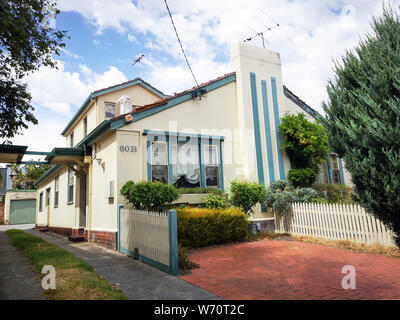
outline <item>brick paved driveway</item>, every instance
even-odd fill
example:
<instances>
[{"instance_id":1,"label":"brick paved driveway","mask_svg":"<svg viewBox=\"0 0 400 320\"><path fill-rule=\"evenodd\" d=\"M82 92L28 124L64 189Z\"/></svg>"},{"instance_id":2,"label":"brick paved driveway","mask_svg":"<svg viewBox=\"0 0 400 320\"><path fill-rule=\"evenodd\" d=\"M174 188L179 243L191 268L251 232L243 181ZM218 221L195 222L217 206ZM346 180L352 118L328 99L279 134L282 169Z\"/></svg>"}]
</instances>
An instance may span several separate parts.
<instances>
[{"instance_id":1,"label":"brick paved driveway","mask_svg":"<svg viewBox=\"0 0 400 320\"><path fill-rule=\"evenodd\" d=\"M260 241L200 250L192 255L192 260L200 264L200 268L187 275L180 277L185 280L209 291L225 299L255 300L308 299L318 300L339 299L400 299L400 258L391 258L383 256L356 253L335 248L297 242L275 241ZM342 280L345 275L340 272L345 265L353 265L356 269L356 290L343 290L341 284Z\"/></svg>"}]
</instances>

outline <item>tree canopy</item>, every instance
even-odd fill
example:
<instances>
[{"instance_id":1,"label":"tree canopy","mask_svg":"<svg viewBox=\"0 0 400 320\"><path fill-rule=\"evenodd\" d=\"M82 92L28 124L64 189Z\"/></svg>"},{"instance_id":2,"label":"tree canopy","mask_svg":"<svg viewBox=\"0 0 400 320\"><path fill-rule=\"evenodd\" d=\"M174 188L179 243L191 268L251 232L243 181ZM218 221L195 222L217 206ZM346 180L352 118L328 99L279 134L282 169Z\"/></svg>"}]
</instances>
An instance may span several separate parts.
<instances>
[{"instance_id":1,"label":"tree canopy","mask_svg":"<svg viewBox=\"0 0 400 320\"><path fill-rule=\"evenodd\" d=\"M328 101L323 104L327 117L324 124L329 136L329 142L334 151L344 158L348 170L351 174L360 203L393 230L397 236L396 242L400 245L400 101L400 23L399 16L393 9L386 7L382 16L374 18L372 24L373 32L360 41L355 49L347 51L340 62L336 63L334 79L330 81L327 88L329 97Z\"/></svg>"},{"instance_id":2,"label":"tree canopy","mask_svg":"<svg viewBox=\"0 0 400 320\"><path fill-rule=\"evenodd\" d=\"M56 68L56 63L53 58L53 54L59 55L61 48L65 46L63 39L66 35L66 31L59 31L49 28L48 19L50 14L58 15L59 11L55 9L55 2L51 0L9 0L0 2L0 139L7 141L16 135L21 129L28 128L28 123L37 124L38 122L33 113L34 109L31 102L31 96L26 85L23 81L25 76L43 66Z\"/></svg>"}]
</instances>

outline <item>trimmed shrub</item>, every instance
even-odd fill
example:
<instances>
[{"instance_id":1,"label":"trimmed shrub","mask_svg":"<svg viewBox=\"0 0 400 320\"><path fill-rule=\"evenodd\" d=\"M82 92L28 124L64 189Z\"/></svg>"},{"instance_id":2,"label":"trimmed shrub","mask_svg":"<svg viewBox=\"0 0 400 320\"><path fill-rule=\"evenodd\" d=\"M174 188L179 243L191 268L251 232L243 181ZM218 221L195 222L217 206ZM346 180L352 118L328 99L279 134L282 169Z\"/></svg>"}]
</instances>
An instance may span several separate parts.
<instances>
[{"instance_id":1,"label":"trimmed shrub","mask_svg":"<svg viewBox=\"0 0 400 320\"><path fill-rule=\"evenodd\" d=\"M123 197L137 209L143 210L149 210L156 211L160 210L161 206L171 203L179 198L180 194L178 190L172 186L158 182L152 182L150 181L135 183L133 181L129 181L125 183L120 192Z\"/></svg>"},{"instance_id":2,"label":"trimmed shrub","mask_svg":"<svg viewBox=\"0 0 400 320\"><path fill-rule=\"evenodd\" d=\"M203 188L198 187L194 188L179 188L178 191L182 194L216 194L221 195L225 192L223 190L211 188Z\"/></svg>"},{"instance_id":3,"label":"trimmed shrub","mask_svg":"<svg viewBox=\"0 0 400 320\"><path fill-rule=\"evenodd\" d=\"M227 203L227 199L224 197L220 195L210 195L206 197L204 201L205 207L211 209L223 209L227 208L228 204Z\"/></svg>"},{"instance_id":4,"label":"trimmed shrub","mask_svg":"<svg viewBox=\"0 0 400 320\"><path fill-rule=\"evenodd\" d=\"M295 202L311 203L312 202L316 199L320 197L317 191L312 188L301 188L293 191L293 194Z\"/></svg>"},{"instance_id":5,"label":"trimmed shrub","mask_svg":"<svg viewBox=\"0 0 400 320\"><path fill-rule=\"evenodd\" d=\"M351 187L345 185L329 184L318 184L313 187L319 194L319 197L326 198L328 203L336 203L353 204L358 202L356 194L353 191Z\"/></svg>"},{"instance_id":6,"label":"trimmed shrub","mask_svg":"<svg viewBox=\"0 0 400 320\"><path fill-rule=\"evenodd\" d=\"M217 244L221 244L244 241L247 238L249 221L246 215L238 209L234 208L224 209L183 208L177 210L178 235L179 243L182 247L197 248Z\"/></svg>"},{"instance_id":7,"label":"trimmed shrub","mask_svg":"<svg viewBox=\"0 0 400 320\"><path fill-rule=\"evenodd\" d=\"M269 189L270 189L276 192L279 190L282 191L284 191L291 188L290 183L284 180L280 180L282 181L277 181L270 184Z\"/></svg>"},{"instance_id":8,"label":"trimmed shrub","mask_svg":"<svg viewBox=\"0 0 400 320\"><path fill-rule=\"evenodd\" d=\"M231 200L232 205L240 209L247 214L252 213L252 209L256 204L265 202L267 196L267 192L263 186L256 183L233 181L231 183L231 197L230 202Z\"/></svg>"},{"instance_id":9,"label":"trimmed shrub","mask_svg":"<svg viewBox=\"0 0 400 320\"><path fill-rule=\"evenodd\" d=\"M303 187L307 188L312 187L312 186L317 178L318 174L315 169L311 168L307 168L303 169L293 169L289 171L289 176L288 174L289 179L295 188L296 187Z\"/></svg>"}]
</instances>

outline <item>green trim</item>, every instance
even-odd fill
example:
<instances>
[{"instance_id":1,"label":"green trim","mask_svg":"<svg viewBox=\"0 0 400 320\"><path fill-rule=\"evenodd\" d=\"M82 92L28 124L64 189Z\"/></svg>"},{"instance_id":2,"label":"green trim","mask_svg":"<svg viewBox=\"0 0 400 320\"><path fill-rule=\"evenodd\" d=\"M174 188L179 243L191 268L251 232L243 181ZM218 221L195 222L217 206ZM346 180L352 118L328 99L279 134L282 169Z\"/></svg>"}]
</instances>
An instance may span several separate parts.
<instances>
[{"instance_id":1,"label":"green trim","mask_svg":"<svg viewBox=\"0 0 400 320\"><path fill-rule=\"evenodd\" d=\"M328 175L329 183L332 184L333 182L333 177L331 165L330 161L330 157L329 155L327 162Z\"/></svg>"},{"instance_id":2,"label":"green trim","mask_svg":"<svg viewBox=\"0 0 400 320\"><path fill-rule=\"evenodd\" d=\"M209 139L222 141L226 140L224 136L214 136L198 134L193 134L181 132L178 133L176 132L161 131L155 130L144 130L143 133L144 136L165 136L168 140L168 137L172 136L180 138L188 138L203 139Z\"/></svg>"},{"instance_id":3,"label":"green trim","mask_svg":"<svg viewBox=\"0 0 400 320\"><path fill-rule=\"evenodd\" d=\"M151 159L151 141L149 140L147 140L147 169L148 181L152 181L152 176Z\"/></svg>"},{"instance_id":4,"label":"green trim","mask_svg":"<svg viewBox=\"0 0 400 320\"><path fill-rule=\"evenodd\" d=\"M342 186L343 185L345 184L344 178L344 174L343 167L342 159L338 157L337 160L338 158L338 162L340 173Z\"/></svg>"},{"instance_id":5,"label":"green trim","mask_svg":"<svg viewBox=\"0 0 400 320\"><path fill-rule=\"evenodd\" d=\"M11 145L0 145L0 153L13 154L17 154L17 163L20 163L28 147L27 146Z\"/></svg>"},{"instance_id":6,"label":"green trim","mask_svg":"<svg viewBox=\"0 0 400 320\"><path fill-rule=\"evenodd\" d=\"M263 102L264 120L266 140L267 155L268 161L268 165L269 179L270 183L276 182L275 181L275 174L273 154L272 141L271 129L270 120L269 109L267 89L267 84L265 80L261 80L262 96Z\"/></svg>"},{"instance_id":7,"label":"green trim","mask_svg":"<svg viewBox=\"0 0 400 320\"><path fill-rule=\"evenodd\" d=\"M255 73L250 73L250 82L251 88L253 119L254 128L255 142L257 165L258 176L259 184L265 186L265 182L263 166L262 149L261 145L260 130L259 117L258 102L256 82L256 77Z\"/></svg>"},{"instance_id":8,"label":"green trim","mask_svg":"<svg viewBox=\"0 0 400 320\"><path fill-rule=\"evenodd\" d=\"M60 169L61 169L62 165L54 165L45 173L36 181L35 180L34 186L36 187L42 182L46 179L50 177L51 175L55 173Z\"/></svg>"},{"instance_id":9,"label":"green trim","mask_svg":"<svg viewBox=\"0 0 400 320\"><path fill-rule=\"evenodd\" d=\"M126 123L124 118L113 120L111 124L111 130L120 128L131 123L133 123L173 107L182 103L193 99L192 91L189 91L188 93L175 97L170 98L165 104L142 111L133 114L133 120L127 123ZM215 90L232 82L236 82L236 74L233 74L219 80L213 82L201 88L204 89L208 92Z\"/></svg>"},{"instance_id":10,"label":"green trim","mask_svg":"<svg viewBox=\"0 0 400 320\"><path fill-rule=\"evenodd\" d=\"M223 167L223 157L222 146L222 142L220 142L219 145L219 151L220 159L219 168L219 172L220 178L219 176L220 184L220 189L223 190L224 190L224 184Z\"/></svg>"},{"instance_id":11,"label":"green trim","mask_svg":"<svg viewBox=\"0 0 400 320\"><path fill-rule=\"evenodd\" d=\"M93 92L87 98L74 116L64 129L61 134L65 135L72 126L94 99L102 95L110 93L139 84L152 92L161 98L167 98L163 93L142 80L143 79L134 79L134 80L112 87Z\"/></svg>"},{"instance_id":12,"label":"green trim","mask_svg":"<svg viewBox=\"0 0 400 320\"><path fill-rule=\"evenodd\" d=\"M25 192L29 193L30 192L37 192L37 189L21 190L23 189L9 189L5 191L7 192L5 193L9 192L13 192L16 193L21 192L21 193Z\"/></svg>"},{"instance_id":13,"label":"green trim","mask_svg":"<svg viewBox=\"0 0 400 320\"><path fill-rule=\"evenodd\" d=\"M285 172L284 163L283 153L281 145L281 135L279 131L280 121L279 113L278 96L277 91L276 78L272 77L271 80L272 91L273 101L274 112L275 124L276 137L277 147L278 158L279 168L280 180L286 180Z\"/></svg>"},{"instance_id":14,"label":"green trim","mask_svg":"<svg viewBox=\"0 0 400 320\"><path fill-rule=\"evenodd\" d=\"M79 148L54 148L51 153L51 155L46 157L45 160L49 162L50 162L57 156L73 156L82 157L84 156L84 152L83 149Z\"/></svg>"},{"instance_id":15,"label":"green trim","mask_svg":"<svg viewBox=\"0 0 400 320\"><path fill-rule=\"evenodd\" d=\"M199 144L200 152L199 150L200 172L200 184L201 188L206 188L206 178L205 173L204 154L204 149L203 147L205 144L202 139L199 140Z\"/></svg>"},{"instance_id":16,"label":"green trim","mask_svg":"<svg viewBox=\"0 0 400 320\"><path fill-rule=\"evenodd\" d=\"M294 102L305 111L314 118L320 120L324 119L322 118L324 117L320 114L314 109L308 105L303 101L296 96L285 87L284 88L284 94L290 99Z\"/></svg>"},{"instance_id":17,"label":"green trim","mask_svg":"<svg viewBox=\"0 0 400 320\"><path fill-rule=\"evenodd\" d=\"M177 223L177 211L175 210L169 210L168 215L168 219L169 241L169 272L173 275L175 276L179 274L178 255L178 246Z\"/></svg>"}]
</instances>

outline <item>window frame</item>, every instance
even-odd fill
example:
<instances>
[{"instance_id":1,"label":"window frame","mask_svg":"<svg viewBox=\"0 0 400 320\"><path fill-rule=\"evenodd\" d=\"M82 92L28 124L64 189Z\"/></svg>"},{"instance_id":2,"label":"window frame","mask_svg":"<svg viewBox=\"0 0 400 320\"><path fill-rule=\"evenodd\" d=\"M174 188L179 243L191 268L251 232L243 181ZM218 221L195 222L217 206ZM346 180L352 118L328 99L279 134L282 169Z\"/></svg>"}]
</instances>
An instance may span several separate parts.
<instances>
[{"instance_id":1,"label":"window frame","mask_svg":"<svg viewBox=\"0 0 400 320\"><path fill-rule=\"evenodd\" d=\"M70 148L73 148L74 146L74 132L73 130L70 134Z\"/></svg>"},{"instance_id":2,"label":"window frame","mask_svg":"<svg viewBox=\"0 0 400 320\"><path fill-rule=\"evenodd\" d=\"M150 181L154 181L153 176L153 167L156 166L165 166L167 169L166 183L169 184L170 175L169 160L169 143L166 141L150 141L150 163L149 161L150 167ZM155 145L156 144L165 144L166 154L165 152L166 164L153 164L153 145Z\"/></svg>"},{"instance_id":3,"label":"window frame","mask_svg":"<svg viewBox=\"0 0 400 320\"><path fill-rule=\"evenodd\" d=\"M39 212L42 212L43 210L43 192L44 191L40 192L39 197Z\"/></svg>"},{"instance_id":4,"label":"window frame","mask_svg":"<svg viewBox=\"0 0 400 320\"><path fill-rule=\"evenodd\" d=\"M203 150L202 150L204 157L204 182L205 188L216 189L221 189L221 179L220 175L221 175L220 169L221 161L220 162L219 148L221 147L214 143L204 143L202 144ZM209 186L207 183L207 167L210 167L217 168L217 186ZM210 146L213 150L215 147L215 155L216 163L212 165L212 153L210 157L209 147L210 149ZM207 160L206 159L206 158L207 152L209 156ZM210 163L207 162L211 159ZM208 150L206 153L207 148Z\"/></svg>"},{"instance_id":5,"label":"window frame","mask_svg":"<svg viewBox=\"0 0 400 320\"><path fill-rule=\"evenodd\" d=\"M83 120L83 135L84 139L86 137L88 133L87 120L87 116L85 116Z\"/></svg>"},{"instance_id":6,"label":"window frame","mask_svg":"<svg viewBox=\"0 0 400 320\"><path fill-rule=\"evenodd\" d=\"M104 118L107 119L112 119L116 117L116 103L114 102L110 102L106 101L105 103L104 101ZM114 109L113 117L107 117L107 105L112 105Z\"/></svg>"},{"instance_id":7,"label":"window frame","mask_svg":"<svg viewBox=\"0 0 400 320\"><path fill-rule=\"evenodd\" d=\"M67 205L70 205L74 203L74 186L75 182L72 170L70 169L68 169L68 173L67 190ZM72 175L73 182L71 185L71 173ZM70 192L71 186L72 188L72 192Z\"/></svg>"},{"instance_id":8,"label":"window frame","mask_svg":"<svg viewBox=\"0 0 400 320\"><path fill-rule=\"evenodd\" d=\"M54 208L57 208L59 204L59 185L60 181L59 180L59 176L56 176L54 180L55 180L54 183Z\"/></svg>"},{"instance_id":9,"label":"window frame","mask_svg":"<svg viewBox=\"0 0 400 320\"><path fill-rule=\"evenodd\" d=\"M337 154L330 154L329 158L331 174L332 176L332 183L335 184L341 185L342 183L342 174L340 168L339 162L339 158ZM337 177L338 179L338 180L336 179ZM335 167L334 165L335 163Z\"/></svg>"},{"instance_id":10,"label":"window frame","mask_svg":"<svg viewBox=\"0 0 400 320\"><path fill-rule=\"evenodd\" d=\"M48 207L50 207L51 201L50 197L51 193L51 187L47 188L46 189L46 194L45 205L46 209Z\"/></svg>"}]
</instances>

